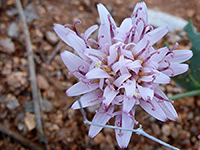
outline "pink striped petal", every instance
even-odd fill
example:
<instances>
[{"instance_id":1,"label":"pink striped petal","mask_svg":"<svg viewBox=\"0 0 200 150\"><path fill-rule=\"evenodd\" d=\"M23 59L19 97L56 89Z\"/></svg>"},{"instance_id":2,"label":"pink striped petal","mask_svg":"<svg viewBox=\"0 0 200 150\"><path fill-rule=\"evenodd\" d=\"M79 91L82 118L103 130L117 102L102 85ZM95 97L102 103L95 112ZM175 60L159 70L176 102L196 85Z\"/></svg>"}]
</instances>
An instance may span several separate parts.
<instances>
[{"instance_id":1,"label":"pink striped petal","mask_svg":"<svg viewBox=\"0 0 200 150\"><path fill-rule=\"evenodd\" d=\"M171 103L166 101L165 101L158 103L159 105L162 109L166 115L170 120L176 121L178 119L178 115L176 111ZM159 95L165 99L169 100L168 99L168 97L158 88L156 88L155 91L155 93Z\"/></svg>"},{"instance_id":2,"label":"pink striped petal","mask_svg":"<svg viewBox=\"0 0 200 150\"><path fill-rule=\"evenodd\" d=\"M133 97L134 93L135 93L136 85L136 80L134 79L130 80L127 80L123 85L123 86L125 89L126 96L130 98Z\"/></svg>"},{"instance_id":3,"label":"pink striped petal","mask_svg":"<svg viewBox=\"0 0 200 150\"><path fill-rule=\"evenodd\" d=\"M153 45L161 39L168 31L168 27L160 27L156 29L155 29L148 33L148 36L149 34L151 38L150 39L150 45Z\"/></svg>"},{"instance_id":4,"label":"pink striped petal","mask_svg":"<svg viewBox=\"0 0 200 150\"><path fill-rule=\"evenodd\" d=\"M84 39L87 40L92 33L96 30L97 30L98 26L99 25L94 25L90 27L85 31L84 35Z\"/></svg>"},{"instance_id":5,"label":"pink striped petal","mask_svg":"<svg viewBox=\"0 0 200 150\"><path fill-rule=\"evenodd\" d=\"M116 80L112 83L118 87L120 87L123 83L123 82L129 78L130 77L132 76L129 74L124 74L122 75L116 79Z\"/></svg>"},{"instance_id":6,"label":"pink striped petal","mask_svg":"<svg viewBox=\"0 0 200 150\"><path fill-rule=\"evenodd\" d=\"M172 79L168 78L170 77L165 74L161 72L158 72L157 70L156 74L156 78L154 82L155 83L163 84L167 84L171 82L169 81Z\"/></svg>"},{"instance_id":7,"label":"pink striped petal","mask_svg":"<svg viewBox=\"0 0 200 150\"><path fill-rule=\"evenodd\" d=\"M124 95L123 108L123 112L129 113L131 111L129 110L133 110L132 109L136 103L136 101L133 97L129 98L125 96Z\"/></svg>"},{"instance_id":8,"label":"pink striped petal","mask_svg":"<svg viewBox=\"0 0 200 150\"><path fill-rule=\"evenodd\" d=\"M111 78L111 77L108 73L101 69L96 67L96 68L93 69L88 72L85 76L87 79L92 79L107 78Z\"/></svg>"},{"instance_id":9,"label":"pink striped petal","mask_svg":"<svg viewBox=\"0 0 200 150\"><path fill-rule=\"evenodd\" d=\"M149 100L153 100L152 99L154 95L154 90L151 89L147 87L142 87L144 86L137 85L137 87L140 93L140 95L145 101Z\"/></svg>"},{"instance_id":10,"label":"pink striped petal","mask_svg":"<svg viewBox=\"0 0 200 150\"><path fill-rule=\"evenodd\" d=\"M81 57L86 59L86 58L83 54L83 52L86 47L85 43L81 38L76 35L76 33L68 28L66 28L62 25L58 24L54 24L54 29L57 35L67 44L71 47L77 52L80 57L81 55Z\"/></svg>"},{"instance_id":11,"label":"pink striped petal","mask_svg":"<svg viewBox=\"0 0 200 150\"><path fill-rule=\"evenodd\" d=\"M102 91L100 90L96 90L85 94L82 96L81 95L80 101L82 105L83 108L90 106L96 105L101 103L101 101L103 101L98 98L102 95ZM77 101L70 107L73 109L80 109L79 102Z\"/></svg>"},{"instance_id":12,"label":"pink striped petal","mask_svg":"<svg viewBox=\"0 0 200 150\"><path fill-rule=\"evenodd\" d=\"M128 145L130 141L132 134L132 132L131 131L127 131L116 129L115 128L115 133L117 141L118 144L120 148L127 148ZM121 127L124 128L133 129L134 125L134 121L129 117L127 113L122 113L122 115L118 116L120 115L116 116L115 125L115 126L119 126L120 121L122 125Z\"/></svg>"},{"instance_id":13,"label":"pink striped petal","mask_svg":"<svg viewBox=\"0 0 200 150\"><path fill-rule=\"evenodd\" d=\"M186 61L190 59L193 55L192 51L190 50L175 50L165 58L169 58L167 59L171 62L177 63L181 63Z\"/></svg>"},{"instance_id":14,"label":"pink striped petal","mask_svg":"<svg viewBox=\"0 0 200 150\"><path fill-rule=\"evenodd\" d=\"M168 51L169 53L169 51L168 47L164 47L162 48L161 48L157 50L155 50L159 53L155 53L151 58L151 60L159 63L166 55Z\"/></svg>"},{"instance_id":15,"label":"pink striped petal","mask_svg":"<svg viewBox=\"0 0 200 150\"><path fill-rule=\"evenodd\" d=\"M82 68L84 72L87 72L89 68L89 64L85 61L79 57L68 51L65 51L61 53L61 57L65 65L69 70L71 72L76 71L74 70L78 70L79 67L83 66ZM74 72L73 75L74 75L78 78L80 77L80 73L76 72Z\"/></svg>"},{"instance_id":16,"label":"pink striped petal","mask_svg":"<svg viewBox=\"0 0 200 150\"><path fill-rule=\"evenodd\" d=\"M102 101L104 102L103 103L107 106L109 106L109 105L118 93L118 91L111 89L108 85L104 90L103 97L106 99Z\"/></svg>"},{"instance_id":17,"label":"pink striped petal","mask_svg":"<svg viewBox=\"0 0 200 150\"><path fill-rule=\"evenodd\" d=\"M140 105L144 110L157 119L164 122L167 120L167 117L160 106L159 105L153 98L151 101L152 105L142 100L140 100ZM155 110L153 109L154 106ZM153 107L152 106L153 104Z\"/></svg>"},{"instance_id":18,"label":"pink striped petal","mask_svg":"<svg viewBox=\"0 0 200 150\"><path fill-rule=\"evenodd\" d=\"M183 73L187 71L189 67L188 64L181 64L175 63L171 63L170 68L172 69L168 69L164 71L161 72L164 73L169 76L175 76Z\"/></svg>"},{"instance_id":19,"label":"pink striped petal","mask_svg":"<svg viewBox=\"0 0 200 150\"><path fill-rule=\"evenodd\" d=\"M84 83L80 81L81 82L79 82L75 84L66 91L67 96L76 96L90 92L98 88L98 83L91 84L87 85Z\"/></svg>"},{"instance_id":20,"label":"pink striped petal","mask_svg":"<svg viewBox=\"0 0 200 150\"><path fill-rule=\"evenodd\" d=\"M104 125L109 121L112 116L112 114L114 110L114 106L111 106L106 112L101 106L100 108L93 118L92 122L95 123L101 124ZM91 125L89 131L89 136L92 138L96 136L102 129L104 127L102 127Z\"/></svg>"}]
</instances>

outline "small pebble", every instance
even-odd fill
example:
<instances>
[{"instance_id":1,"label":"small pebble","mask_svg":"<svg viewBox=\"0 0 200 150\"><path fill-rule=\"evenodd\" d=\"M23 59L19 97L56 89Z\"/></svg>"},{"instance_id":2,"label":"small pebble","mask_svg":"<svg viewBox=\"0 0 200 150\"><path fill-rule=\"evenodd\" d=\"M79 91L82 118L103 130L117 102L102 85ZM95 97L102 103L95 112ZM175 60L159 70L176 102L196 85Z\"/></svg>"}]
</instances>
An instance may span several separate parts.
<instances>
[{"instance_id":1,"label":"small pebble","mask_svg":"<svg viewBox=\"0 0 200 150\"><path fill-rule=\"evenodd\" d=\"M50 44L55 45L57 43L58 39L58 38L54 32L48 31L47 31L45 35L45 36L47 40Z\"/></svg>"},{"instance_id":2,"label":"small pebble","mask_svg":"<svg viewBox=\"0 0 200 150\"><path fill-rule=\"evenodd\" d=\"M15 46L11 39L9 38L4 38L6 39L1 39L0 42L0 51L3 52L10 54L15 52Z\"/></svg>"}]
</instances>

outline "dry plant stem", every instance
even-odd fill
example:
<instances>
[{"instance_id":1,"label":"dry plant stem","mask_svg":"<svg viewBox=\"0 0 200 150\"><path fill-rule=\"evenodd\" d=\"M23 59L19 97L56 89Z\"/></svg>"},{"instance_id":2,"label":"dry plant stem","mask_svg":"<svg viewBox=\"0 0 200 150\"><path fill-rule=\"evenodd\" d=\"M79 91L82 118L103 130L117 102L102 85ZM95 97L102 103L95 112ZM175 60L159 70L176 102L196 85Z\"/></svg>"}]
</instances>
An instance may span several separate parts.
<instances>
[{"instance_id":1,"label":"dry plant stem","mask_svg":"<svg viewBox=\"0 0 200 150\"><path fill-rule=\"evenodd\" d=\"M37 131L40 137L40 140L46 140L45 137L43 130L42 123L41 115L40 112L40 108L39 104L40 102L40 98L38 93L38 89L36 81L35 65L34 62L34 56L32 48L31 39L30 41L30 36L24 13L20 0L16 0L15 2L17 7L22 21L23 27L25 38L26 45L26 49L28 56L28 63L30 78L32 93L33 98L34 102L34 106L35 118L37 126Z\"/></svg>"},{"instance_id":2,"label":"dry plant stem","mask_svg":"<svg viewBox=\"0 0 200 150\"><path fill-rule=\"evenodd\" d=\"M118 127L116 126L106 125L95 123L92 122L87 120L86 116L81 103L79 99L78 98L79 106L80 106L82 115L84 120L84 124L92 125L97 126L103 127L106 128L117 129L121 130L130 131L135 133L139 135L142 135L156 142L169 148L175 150L181 150L164 142L152 136L147 133L142 129L142 125L138 126L140 127L136 129L131 129Z\"/></svg>"},{"instance_id":3,"label":"dry plant stem","mask_svg":"<svg viewBox=\"0 0 200 150\"><path fill-rule=\"evenodd\" d=\"M56 46L54 51L52 53L48 58L47 62L48 64L51 63L51 62L57 53L61 50L62 46L61 42L59 41Z\"/></svg>"},{"instance_id":4,"label":"dry plant stem","mask_svg":"<svg viewBox=\"0 0 200 150\"><path fill-rule=\"evenodd\" d=\"M0 125L0 132L6 135L7 135L12 138L16 140L24 146L32 150L43 150L43 148L39 147L37 144L33 143L17 133L8 129L7 128Z\"/></svg>"}]
</instances>

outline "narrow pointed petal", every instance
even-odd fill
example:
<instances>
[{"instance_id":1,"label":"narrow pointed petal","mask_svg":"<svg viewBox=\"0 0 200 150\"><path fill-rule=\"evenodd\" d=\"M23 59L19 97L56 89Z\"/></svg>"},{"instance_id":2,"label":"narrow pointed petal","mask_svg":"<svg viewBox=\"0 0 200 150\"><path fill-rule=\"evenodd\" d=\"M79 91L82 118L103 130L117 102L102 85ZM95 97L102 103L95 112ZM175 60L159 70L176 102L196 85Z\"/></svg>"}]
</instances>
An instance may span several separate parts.
<instances>
[{"instance_id":1,"label":"narrow pointed petal","mask_svg":"<svg viewBox=\"0 0 200 150\"><path fill-rule=\"evenodd\" d=\"M107 86L104 91L103 96L105 99L104 101L103 99L103 103L107 106L109 106L109 105L118 93L119 92L112 89L108 86Z\"/></svg>"},{"instance_id":2,"label":"narrow pointed petal","mask_svg":"<svg viewBox=\"0 0 200 150\"><path fill-rule=\"evenodd\" d=\"M102 4L98 4L97 7L100 19L101 23L101 24L105 24L107 26L111 25L110 24L108 19L108 15L110 15L111 19L111 22L116 26L114 19L113 19L108 11Z\"/></svg>"},{"instance_id":3,"label":"narrow pointed petal","mask_svg":"<svg viewBox=\"0 0 200 150\"><path fill-rule=\"evenodd\" d=\"M115 129L115 133L117 141L118 144L120 148L127 148L128 144L129 144L132 133L131 131L127 131ZM122 113L122 117L118 116L117 116L115 121L115 125L116 127L119 123L120 121L122 124L122 128L126 128L133 129L134 125L134 121L129 117L127 113Z\"/></svg>"},{"instance_id":4,"label":"narrow pointed petal","mask_svg":"<svg viewBox=\"0 0 200 150\"><path fill-rule=\"evenodd\" d=\"M92 33L96 30L97 30L98 26L99 25L94 25L90 27L85 31L84 35L84 39L87 40Z\"/></svg>"},{"instance_id":5,"label":"narrow pointed petal","mask_svg":"<svg viewBox=\"0 0 200 150\"><path fill-rule=\"evenodd\" d=\"M166 101L165 101L158 103L159 105L162 109L166 115L170 120L176 121L178 119L178 115L175 109L171 103ZM155 94L156 93L165 99L169 100L168 99L168 97L162 92L163 91L158 88L156 88L155 90Z\"/></svg>"},{"instance_id":6,"label":"narrow pointed petal","mask_svg":"<svg viewBox=\"0 0 200 150\"><path fill-rule=\"evenodd\" d=\"M98 83L92 83L94 84L87 85L84 83L80 81L80 82L77 83L71 87L66 91L67 96L76 96L90 92L98 88Z\"/></svg>"},{"instance_id":7,"label":"narrow pointed petal","mask_svg":"<svg viewBox=\"0 0 200 150\"><path fill-rule=\"evenodd\" d=\"M155 29L148 33L149 36L150 34L151 38L150 37L151 41L150 39L150 45L153 45L161 39L168 31L168 27L160 27L156 29Z\"/></svg>"},{"instance_id":8,"label":"narrow pointed petal","mask_svg":"<svg viewBox=\"0 0 200 150\"><path fill-rule=\"evenodd\" d=\"M169 53L169 51L168 47L164 47L157 50L158 53L154 54L151 58L151 60L159 63L165 56L167 53L168 51Z\"/></svg>"},{"instance_id":9,"label":"narrow pointed petal","mask_svg":"<svg viewBox=\"0 0 200 150\"><path fill-rule=\"evenodd\" d=\"M168 55L167 57L170 62L179 63L185 62L186 61L190 59L193 55L192 51L190 50L174 50L172 54Z\"/></svg>"},{"instance_id":10,"label":"narrow pointed petal","mask_svg":"<svg viewBox=\"0 0 200 150\"><path fill-rule=\"evenodd\" d=\"M83 108L90 106L96 105L101 103L102 101L98 98L102 95L102 91L100 90L97 90L87 93L80 97L80 101L82 105ZM80 109L79 102L77 101L70 107L73 109Z\"/></svg>"},{"instance_id":11,"label":"narrow pointed petal","mask_svg":"<svg viewBox=\"0 0 200 150\"><path fill-rule=\"evenodd\" d=\"M137 80L134 79L126 81L123 85L125 89L126 96L130 98L133 97L134 93L135 93L136 85L136 81Z\"/></svg>"},{"instance_id":12,"label":"narrow pointed petal","mask_svg":"<svg viewBox=\"0 0 200 150\"><path fill-rule=\"evenodd\" d=\"M96 68L93 69L88 72L85 76L87 79L92 79L107 78L111 78L111 77L108 73L101 69L96 67Z\"/></svg>"},{"instance_id":13,"label":"narrow pointed petal","mask_svg":"<svg viewBox=\"0 0 200 150\"><path fill-rule=\"evenodd\" d=\"M81 66L84 66L82 67L85 72L87 72L89 68L89 64L84 60L79 57L68 51L65 51L61 53L61 57L65 65L69 70L71 72L76 71L74 70L79 70L77 69ZM80 77L80 75L76 72L72 73L77 77Z\"/></svg>"},{"instance_id":14,"label":"narrow pointed petal","mask_svg":"<svg viewBox=\"0 0 200 150\"><path fill-rule=\"evenodd\" d=\"M85 43L81 38L76 35L76 33L68 28L66 28L63 26L59 24L54 24L54 29L56 33L63 41L74 49L78 54L80 56L83 58L87 58L83 55L83 52L86 47Z\"/></svg>"},{"instance_id":15,"label":"narrow pointed petal","mask_svg":"<svg viewBox=\"0 0 200 150\"><path fill-rule=\"evenodd\" d=\"M140 106L148 113L157 119L164 122L167 120L167 117L157 102L156 102L153 98L151 102L152 104L152 105L142 100L140 100ZM153 110L153 108L154 106L155 110ZM153 107L152 106L153 104Z\"/></svg>"},{"instance_id":16,"label":"narrow pointed petal","mask_svg":"<svg viewBox=\"0 0 200 150\"><path fill-rule=\"evenodd\" d=\"M104 125L109 121L112 116L112 114L114 110L114 106L112 106L106 111L101 107L95 115L92 121L94 123L96 123ZM92 138L96 136L102 129L104 127L95 126L91 125L89 131L89 136Z\"/></svg>"},{"instance_id":17,"label":"narrow pointed petal","mask_svg":"<svg viewBox=\"0 0 200 150\"><path fill-rule=\"evenodd\" d=\"M171 81L170 77L165 74L161 72L158 72L157 70L156 74L156 78L154 82L154 83L165 84L166 84L170 83L170 79Z\"/></svg>"},{"instance_id":18,"label":"narrow pointed petal","mask_svg":"<svg viewBox=\"0 0 200 150\"><path fill-rule=\"evenodd\" d=\"M120 87L123 83L123 82L129 78L130 77L132 76L129 74L124 74L122 75L116 79L116 80L112 83L118 87Z\"/></svg>"},{"instance_id":19,"label":"narrow pointed petal","mask_svg":"<svg viewBox=\"0 0 200 150\"><path fill-rule=\"evenodd\" d=\"M154 90L153 90L149 88L138 85L137 86L137 87L140 93L140 95L145 101L148 100L152 100L152 99L154 95Z\"/></svg>"},{"instance_id":20,"label":"narrow pointed petal","mask_svg":"<svg viewBox=\"0 0 200 150\"><path fill-rule=\"evenodd\" d=\"M181 64L175 63L171 63L170 68L172 69L168 69L164 71L161 72L164 73L169 76L175 76L183 73L187 71L189 67L188 64Z\"/></svg>"},{"instance_id":21,"label":"narrow pointed petal","mask_svg":"<svg viewBox=\"0 0 200 150\"><path fill-rule=\"evenodd\" d=\"M106 44L107 43L109 45L113 44L112 43L110 34L110 30L105 24L101 24L99 28L98 35L99 42L100 46L102 46Z\"/></svg>"},{"instance_id":22,"label":"narrow pointed petal","mask_svg":"<svg viewBox=\"0 0 200 150\"><path fill-rule=\"evenodd\" d=\"M129 113L130 111L130 109L131 111L134 106L136 102L136 101L133 97L129 98L128 98L124 96L123 107L123 112Z\"/></svg>"}]
</instances>

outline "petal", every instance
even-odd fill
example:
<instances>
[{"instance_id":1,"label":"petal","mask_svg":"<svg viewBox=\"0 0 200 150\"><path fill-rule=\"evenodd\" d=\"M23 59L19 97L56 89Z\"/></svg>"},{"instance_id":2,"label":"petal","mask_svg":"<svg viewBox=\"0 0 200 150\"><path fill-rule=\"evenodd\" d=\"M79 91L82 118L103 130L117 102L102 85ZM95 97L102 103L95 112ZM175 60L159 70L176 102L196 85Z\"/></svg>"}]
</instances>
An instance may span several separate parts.
<instances>
[{"instance_id":1,"label":"petal","mask_svg":"<svg viewBox=\"0 0 200 150\"><path fill-rule=\"evenodd\" d=\"M153 45L154 44L162 38L168 31L168 27L160 27L156 29L155 29L148 33L148 36L149 34L151 38L150 39L150 45Z\"/></svg>"},{"instance_id":2,"label":"petal","mask_svg":"<svg viewBox=\"0 0 200 150\"><path fill-rule=\"evenodd\" d=\"M114 110L114 106L111 106L107 111L106 113L105 111L101 106L100 108L96 114L95 115L92 121L94 123L96 123L104 125L109 121L112 116L112 114ZM89 136L92 138L98 134L100 132L103 127L102 127L91 125L89 131Z\"/></svg>"},{"instance_id":3,"label":"petal","mask_svg":"<svg viewBox=\"0 0 200 150\"><path fill-rule=\"evenodd\" d=\"M129 74L124 74L122 75L116 79L116 80L112 83L118 87L122 86L120 85L123 84L123 82L129 78L130 77L132 76Z\"/></svg>"},{"instance_id":4,"label":"petal","mask_svg":"<svg viewBox=\"0 0 200 150\"><path fill-rule=\"evenodd\" d=\"M110 25L108 18L109 14L111 18L110 18L112 23L116 26L114 19L112 18L110 14L104 6L105 5L103 5L99 3L97 6L98 11L101 23L101 24L105 24L106 26L110 26Z\"/></svg>"},{"instance_id":5,"label":"petal","mask_svg":"<svg viewBox=\"0 0 200 150\"><path fill-rule=\"evenodd\" d=\"M154 82L155 83L166 84L170 83L170 79L171 81L170 77L165 74L161 72L157 71L156 74L156 78Z\"/></svg>"},{"instance_id":6,"label":"petal","mask_svg":"<svg viewBox=\"0 0 200 150\"><path fill-rule=\"evenodd\" d=\"M131 18L128 18L124 19L124 20L120 26L118 33L114 38L116 40L120 41L124 41L127 35L127 34L130 30L132 26L132 22Z\"/></svg>"},{"instance_id":7,"label":"petal","mask_svg":"<svg viewBox=\"0 0 200 150\"><path fill-rule=\"evenodd\" d=\"M189 68L188 64L181 64L175 63L171 63L170 68L172 69L168 69L164 71L161 72L164 73L169 76L175 76L183 73L187 71Z\"/></svg>"},{"instance_id":8,"label":"petal","mask_svg":"<svg viewBox=\"0 0 200 150\"><path fill-rule=\"evenodd\" d=\"M89 68L89 64L84 60L79 57L68 51L65 51L61 53L61 57L64 63L70 72L72 72L76 70L79 70L77 69L81 66L85 66L83 67L82 67L85 73L86 72L87 72ZM80 73L79 75L78 72L76 72L72 73L77 77L80 77Z\"/></svg>"},{"instance_id":9,"label":"petal","mask_svg":"<svg viewBox=\"0 0 200 150\"><path fill-rule=\"evenodd\" d=\"M119 62L120 68L120 73L123 74L129 74L128 68L127 70L125 63L126 63L126 60L123 55L121 55L118 62Z\"/></svg>"},{"instance_id":10,"label":"petal","mask_svg":"<svg viewBox=\"0 0 200 150\"><path fill-rule=\"evenodd\" d=\"M161 121L165 122L167 118L165 114L157 102L153 99L152 99L151 103L153 104L151 105L151 104L144 101L142 100L140 100L140 105L144 110L157 119ZM152 106L153 105L155 109L156 110L151 109L153 108Z\"/></svg>"},{"instance_id":11,"label":"petal","mask_svg":"<svg viewBox=\"0 0 200 150\"><path fill-rule=\"evenodd\" d=\"M84 35L84 39L87 40L92 33L96 30L97 30L98 26L99 25L94 25L90 27L85 31Z\"/></svg>"},{"instance_id":12,"label":"petal","mask_svg":"<svg viewBox=\"0 0 200 150\"><path fill-rule=\"evenodd\" d=\"M135 7L133 13L134 14L138 13L137 14L138 19L139 18L143 18L145 22L146 25L148 22L147 10L147 6L146 6L145 2L138 2ZM134 17L132 17L133 22L135 19L135 15Z\"/></svg>"},{"instance_id":13,"label":"petal","mask_svg":"<svg viewBox=\"0 0 200 150\"><path fill-rule=\"evenodd\" d=\"M123 108L123 112L129 113L130 111L130 109L131 111L134 105L135 105L136 101L132 96L132 98L128 98L125 96L124 95Z\"/></svg>"},{"instance_id":14,"label":"petal","mask_svg":"<svg viewBox=\"0 0 200 150\"><path fill-rule=\"evenodd\" d=\"M168 118L174 121L176 121L178 119L178 115L176 111L171 103L166 101L162 101L164 102L158 103L159 105L162 109ZM162 92L163 91L158 88L156 88L155 90L155 94L156 93L165 99L169 100L168 99L168 97Z\"/></svg>"},{"instance_id":15,"label":"petal","mask_svg":"<svg viewBox=\"0 0 200 150\"><path fill-rule=\"evenodd\" d=\"M118 57L116 45L112 45L109 49L109 56L107 57L108 61L108 65L110 65L116 61Z\"/></svg>"},{"instance_id":16,"label":"petal","mask_svg":"<svg viewBox=\"0 0 200 150\"><path fill-rule=\"evenodd\" d=\"M97 67L93 69L88 72L85 76L87 79L91 79L106 78L111 78L111 77L108 73L101 69Z\"/></svg>"},{"instance_id":17,"label":"petal","mask_svg":"<svg viewBox=\"0 0 200 150\"><path fill-rule=\"evenodd\" d=\"M154 95L154 90L153 90L149 88L138 85L137 86L137 87L140 93L140 95L143 99L143 100L147 101L145 100L152 100L152 99Z\"/></svg>"},{"instance_id":18,"label":"petal","mask_svg":"<svg viewBox=\"0 0 200 150\"><path fill-rule=\"evenodd\" d=\"M83 54L83 52L86 47L85 43L81 38L76 35L76 33L68 28L66 28L63 26L59 24L54 24L54 29L56 33L64 42L70 46L77 52L80 57L81 55L81 57L86 59L86 58Z\"/></svg>"},{"instance_id":19,"label":"petal","mask_svg":"<svg viewBox=\"0 0 200 150\"><path fill-rule=\"evenodd\" d=\"M130 80L127 80L123 85L123 86L125 89L126 96L130 98L133 97L134 93L135 93L136 85L136 80L134 79Z\"/></svg>"},{"instance_id":20,"label":"petal","mask_svg":"<svg viewBox=\"0 0 200 150\"><path fill-rule=\"evenodd\" d=\"M91 84L87 85L84 83L80 81L80 82L77 83L71 87L66 91L67 96L76 96L90 92L98 88L98 83Z\"/></svg>"},{"instance_id":21,"label":"petal","mask_svg":"<svg viewBox=\"0 0 200 150\"><path fill-rule=\"evenodd\" d=\"M103 96L105 99L104 101L103 99L103 103L107 106L109 106L109 105L118 93L118 91L113 90L108 86L107 86L104 91Z\"/></svg>"},{"instance_id":22,"label":"petal","mask_svg":"<svg viewBox=\"0 0 200 150\"><path fill-rule=\"evenodd\" d=\"M135 72L137 74L139 71L140 67L143 67L141 65L141 61L139 60L135 60L133 61L127 61L126 63L126 67L131 70Z\"/></svg>"},{"instance_id":23,"label":"petal","mask_svg":"<svg viewBox=\"0 0 200 150\"><path fill-rule=\"evenodd\" d=\"M190 59L193 55L192 51L190 50L174 50L171 55L170 57L170 54L166 57L166 59L167 57L170 62L178 63L181 63L186 61Z\"/></svg>"},{"instance_id":24,"label":"petal","mask_svg":"<svg viewBox=\"0 0 200 150\"><path fill-rule=\"evenodd\" d=\"M115 133L117 141L118 144L120 148L127 148L128 144L129 144L132 133L131 131L127 131L116 129L115 128ZM122 122L122 128L126 128L133 129L134 125L134 121L129 117L127 113L122 113L122 116L116 116L115 125L116 126L118 126L119 122Z\"/></svg>"},{"instance_id":25,"label":"petal","mask_svg":"<svg viewBox=\"0 0 200 150\"><path fill-rule=\"evenodd\" d=\"M169 51L168 47L164 47L162 48L161 48L157 50L155 50L159 53L155 53L151 58L151 60L159 63L166 55L168 51L169 53Z\"/></svg>"},{"instance_id":26,"label":"petal","mask_svg":"<svg viewBox=\"0 0 200 150\"><path fill-rule=\"evenodd\" d=\"M106 44L111 45L112 43L111 39L110 32L109 28L104 24L101 24L98 31L98 35L99 43L101 47Z\"/></svg>"},{"instance_id":27,"label":"petal","mask_svg":"<svg viewBox=\"0 0 200 150\"><path fill-rule=\"evenodd\" d=\"M101 100L98 98L102 95L102 91L100 90L96 90L85 94L82 96L81 95L80 101L82 105L83 108L90 106L96 105L101 103ZM73 109L80 109L79 102L77 101L70 107Z\"/></svg>"}]
</instances>

